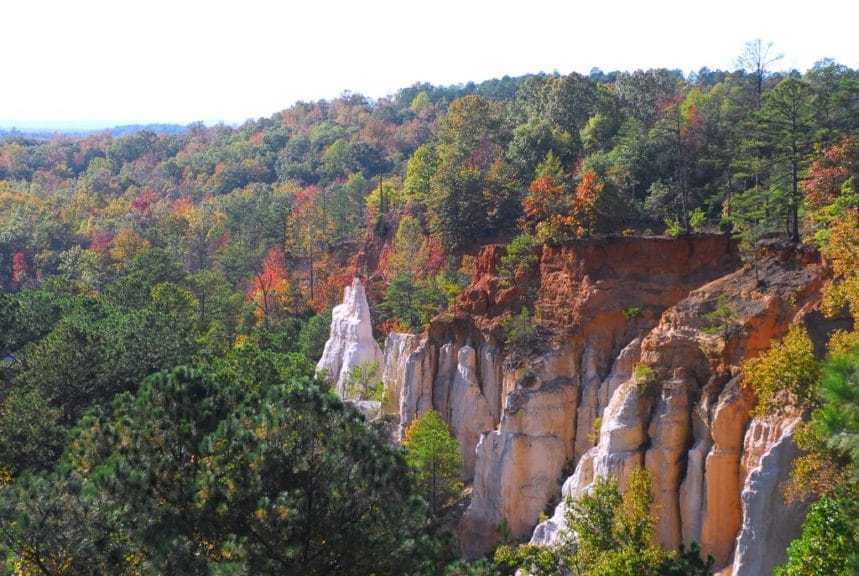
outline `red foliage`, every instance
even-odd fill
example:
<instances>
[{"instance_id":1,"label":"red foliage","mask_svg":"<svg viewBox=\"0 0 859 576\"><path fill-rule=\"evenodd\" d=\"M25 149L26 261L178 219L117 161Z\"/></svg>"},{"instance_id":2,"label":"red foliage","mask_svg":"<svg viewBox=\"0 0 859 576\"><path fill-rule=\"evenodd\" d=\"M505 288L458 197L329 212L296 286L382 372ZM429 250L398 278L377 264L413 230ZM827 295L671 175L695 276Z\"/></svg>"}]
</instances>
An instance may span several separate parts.
<instances>
[{"instance_id":1,"label":"red foliage","mask_svg":"<svg viewBox=\"0 0 859 576\"><path fill-rule=\"evenodd\" d=\"M355 263L351 262L345 265L338 265L329 258L325 258L318 273L314 298L308 299L307 303L314 312L319 313L339 303L344 288L350 285L357 274Z\"/></svg>"},{"instance_id":2,"label":"red foliage","mask_svg":"<svg viewBox=\"0 0 859 576\"><path fill-rule=\"evenodd\" d=\"M187 196L183 196L174 202L172 209L173 214L178 216L182 216L194 210L194 205L191 199Z\"/></svg>"},{"instance_id":3,"label":"red foliage","mask_svg":"<svg viewBox=\"0 0 859 576\"><path fill-rule=\"evenodd\" d=\"M158 200L158 196L154 190L148 189L144 191L136 198L132 201L131 206L133 209L143 215L148 215L151 210L151 206Z\"/></svg>"},{"instance_id":4,"label":"red foliage","mask_svg":"<svg viewBox=\"0 0 859 576\"><path fill-rule=\"evenodd\" d=\"M427 240L428 246L427 268L426 275L432 275L437 273L445 266L446 256L440 242L438 239L433 237Z\"/></svg>"},{"instance_id":5,"label":"red foliage","mask_svg":"<svg viewBox=\"0 0 859 576\"><path fill-rule=\"evenodd\" d=\"M320 187L317 185L312 185L302 189L295 194L294 199L294 204L296 208L300 207L305 204L308 200L312 200L318 195L320 191Z\"/></svg>"},{"instance_id":6,"label":"red foliage","mask_svg":"<svg viewBox=\"0 0 859 576\"><path fill-rule=\"evenodd\" d=\"M12 289L18 289L17 288L26 275L28 267L26 255L20 251L14 254L12 262Z\"/></svg>"},{"instance_id":7,"label":"red foliage","mask_svg":"<svg viewBox=\"0 0 859 576\"><path fill-rule=\"evenodd\" d=\"M114 235L107 231L101 230L95 232L92 237L89 246L89 250L95 252L102 252L107 250L111 247Z\"/></svg>"},{"instance_id":8,"label":"red foliage","mask_svg":"<svg viewBox=\"0 0 859 576\"><path fill-rule=\"evenodd\" d=\"M813 209L818 209L832 203L840 193L841 187L850 176L852 172L853 165L856 161L856 145L845 135L840 142L825 149L820 157L814 160L809 168L807 177L802 184L809 206Z\"/></svg>"},{"instance_id":9,"label":"red foliage","mask_svg":"<svg viewBox=\"0 0 859 576\"><path fill-rule=\"evenodd\" d=\"M254 300L259 292L267 293L273 290L280 288L286 281L286 275L285 258L283 250L278 247L272 247L268 252L262 262L262 270L253 278L248 296L250 300Z\"/></svg>"},{"instance_id":10,"label":"red foliage","mask_svg":"<svg viewBox=\"0 0 859 576\"><path fill-rule=\"evenodd\" d=\"M576 188L576 195L574 203L575 224L577 229L577 235L581 236L592 231L594 227L596 218L596 205L604 187L604 183L598 181L596 171L589 169L582 174L582 179Z\"/></svg>"}]
</instances>

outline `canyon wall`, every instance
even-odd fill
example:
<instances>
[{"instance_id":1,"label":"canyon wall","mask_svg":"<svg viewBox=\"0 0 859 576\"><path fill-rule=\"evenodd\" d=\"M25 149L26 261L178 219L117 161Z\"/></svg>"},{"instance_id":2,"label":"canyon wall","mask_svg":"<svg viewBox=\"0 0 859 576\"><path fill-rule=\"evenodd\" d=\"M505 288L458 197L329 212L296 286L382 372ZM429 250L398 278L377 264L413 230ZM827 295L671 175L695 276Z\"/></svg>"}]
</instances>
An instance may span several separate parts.
<instances>
[{"instance_id":1,"label":"canyon wall","mask_svg":"<svg viewBox=\"0 0 859 576\"><path fill-rule=\"evenodd\" d=\"M749 417L756 400L741 384L740 361L759 353L816 305L823 273L813 254L775 245L763 247L755 267L742 267L732 244L723 235L676 239L647 238L582 241L566 247L543 247L535 269L504 283L495 270L504 247L488 245L479 254L476 278L451 310L434 320L423 336L391 335L385 347L385 382L399 409L400 429L431 408L439 411L461 443L465 465L462 479L473 482L471 501L459 528L464 555L474 559L494 546L498 526L505 522L514 538L549 544L565 526L563 498L581 495L597 476L614 475L623 487L631 471L642 465L654 475L658 542L671 549L694 540L734 574L764 574L783 558L786 542L796 535L805 509L785 506L779 488L797 451L791 437L796 418L757 422ZM529 295L540 338L526 345L505 343L504 319L516 315ZM535 528L540 511L552 517Z\"/></svg>"}]
</instances>

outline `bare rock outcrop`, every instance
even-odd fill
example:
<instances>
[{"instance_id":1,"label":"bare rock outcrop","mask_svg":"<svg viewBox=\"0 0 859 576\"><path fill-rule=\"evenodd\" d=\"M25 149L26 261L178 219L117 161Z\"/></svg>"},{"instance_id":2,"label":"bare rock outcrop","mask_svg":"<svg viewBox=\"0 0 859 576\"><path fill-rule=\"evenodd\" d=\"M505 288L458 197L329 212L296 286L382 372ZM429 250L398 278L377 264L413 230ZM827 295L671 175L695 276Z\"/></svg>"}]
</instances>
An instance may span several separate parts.
<instances>
[{"instance_id":1,"label":"bare rock outcrop","mask_svg":"<svg viewBox=\"0 0 859 576\"><path fill-rule=\"evenodd\" d=\"M564 496L576 497L586 490L594 477L612 475L622 484L641 462L652 474L657 517L656 542L672 550L695 539L716 559L717 567L732 566L737 574L767 574L784 556L785 546L796 534L804 511L785 506L778 486L789 474L790 460L798 454L789 437L793 424L791 419L774 419L766 424L748 423L755 400L750 391L742 388L738 367L743 358L760 353L771 340L784 334L791 322L802 321L817 301L822 269L807 260L804 253L781 252L758 263L759 270L743 269L698 288L663 314L661 321L642 341L639 373L618 387L602 416L602 429L597 447L580 460L574 475L564 484ZM563 502L549 521L537 527L531 542L543 544L553 542L562 526ZM761 553L762 542L776 552ZM723 309L719 315L710 314L717 306Z\"/></svg>"},{"instance_id":2,"label":"bare rock outcrop","mask_svg":"<svg viewBox=\"0 0 859 576\"><path fill-rule=\"evenodd\" d=\"M377 364L381 368L384 361L382 351L373 337L372 323L364 288L359 279L355 278L350 286L345 287L343 302L333 308L330 334L324 348L323 354L317 365L317 372L324 372L336 391L342 398L346 397L346 378L349 371L363 363Z\"/></svg>"},{"instance_id":3,"label":"bare rock outcrop","mask_svg":"<svg viewBox=\"0 0 859 576\"><path fill-rule=\"evenodd\" d=\"M594 425L613 393L630 374L638 355L639 335L655 324L661 312L700 284L736 268L736 256L725 237L705 237L698 243L647 239L586 242L572 246L543 249L537 279L517 278L517 287L536 281L540 282L535 307L542 326L556 335L544 353L508 362L502 392L509 395L497 431L490 432L478 446L472 500L462 523L463 549L467 557L479 556L494 543L496 526L505 520L514 538L526 537L551 496L557 495L563 472L594 447ZM493 274L492 260L500 257L497 249L491 246L482 253L478 263L478 279L460 301L461 308L477 315L475 325L490 336L497 328L497 318L513 305L516 288L504 289ZM642 463L641 444L626 450L610 451L598 464L607 468L618 466L631 468ZM560 414L546 416L536 398L522 403L523 397L557 394L563 389L564 397L552 399L565 410ZM604 432L620 443L630 439L631 430L605 424ZM519 425L522 420L542 421L538 428ZM626 408L638 414L643 406L633 401ZM549 461L551 455L564 460Z\"/></svg>"},{"instance_id":4,"label":"bare rock outcrop","mask_svg":"<svg viewBox=\"0 0 859 576\"><path fill-rule=\"evenodd\" d=\"M723 236L701 236L674 240L657 238L596 240L540 249L538 265L507 283L498 278L495 268L505 248L488 246L479 253L476 276L452 309L437 318L421 336L392 335L386 344L385 383L399 408L400 432L414 419L432 408L439 411L463 446L464 480L473 480L471 502L459 526L465 557L478 557L493 547L498 526L505 522L514 538L527 538L550 499L562 498L550 519L533 529L532 543L551 544L565 528L563 499L581 497L599 476L615 476L623 489L632 471L643 466L652 473L657 511L656 541L669 549L696 540L719 567L740 574L766 573L783 557L784 545L796 534L804 509L784 507L779 487L796 452L789 418L762 423L751 420L755 396L742 386L741 361L761 353L794 322L807 322L818 301L824 272L812 252L773 243L763 247L755 266L742 267L731 241ZM504 320L520 312L526 297L540 331L539 345L520 347L505 342ZM761 543L777 552L760 554Z\"/></svg>"},{"instance_id":5,"label":"bare rock outcrop","mask_svg":"<svg viewBox=\"0 0 859 576\"><path fill-rule=\"evenodd\" d=\"M736 540L736 551L733 563L733 576L749 576L772 573L774 567L786 561L786 550L791 541L800 535L801 524L807 511L807 505L797 502L785 503L782 487L789 478L790 464L800 453L793 440L794 430L800 418L796 416L765 421L754 420L745 435L742 473L745 477L742 489L742 525Z\"/></svg>"}]
</instances>

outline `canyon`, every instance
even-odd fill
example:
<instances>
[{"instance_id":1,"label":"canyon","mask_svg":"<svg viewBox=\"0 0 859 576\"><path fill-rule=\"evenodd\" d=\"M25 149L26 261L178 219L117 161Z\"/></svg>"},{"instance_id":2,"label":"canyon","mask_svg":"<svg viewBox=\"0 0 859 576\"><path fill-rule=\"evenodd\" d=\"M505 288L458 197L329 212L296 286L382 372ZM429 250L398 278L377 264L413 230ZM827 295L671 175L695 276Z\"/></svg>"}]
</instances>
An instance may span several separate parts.
<instances>
[{"instance_id":1,"label":"canyon","mask_svg":"<svg viewBox=\"0 0 859 576\"><path fill-rule=\"evenodd\" d=\"M541 246L537 265L508 279L497 274L504 247L494 244L480 249L474 280L448 311L435 318L421 335L390 333L380 359L388 398L383 408L400 423L395 436L428 410L438 410L460 443L464 462L462 479L471 485L470 503L458 526L463 556L477 559L495 546L502 524L515 540L550 545L565 528L565 500L585 493L597 477L613 475L623 488L632 471L643 466L652 474L657 543L671 550L695 540L723 574L742 576L766 574L784 560L787 544L797 535L807 507L802 503L786 504L781 490L798 453L792 434L802 415L789 413L766 419L754 418L755 394L742 386L741 361L762 353L794 323L806 323L821 350L831 328L816 310L826 272L815 252L776 242L761 242L751 263L743 265L733 241L722 235L700 235L681 238L626 238L583 240L562 247ZM337 384L348 362L337 350L352 351L350 358L377 358L363 323L370 322L363 290L356 279L332 325L331 339L320 364ZM510 321L525 307L529 307L532 336L526 341L510 341Z\"/></svg>"}]
</instances>

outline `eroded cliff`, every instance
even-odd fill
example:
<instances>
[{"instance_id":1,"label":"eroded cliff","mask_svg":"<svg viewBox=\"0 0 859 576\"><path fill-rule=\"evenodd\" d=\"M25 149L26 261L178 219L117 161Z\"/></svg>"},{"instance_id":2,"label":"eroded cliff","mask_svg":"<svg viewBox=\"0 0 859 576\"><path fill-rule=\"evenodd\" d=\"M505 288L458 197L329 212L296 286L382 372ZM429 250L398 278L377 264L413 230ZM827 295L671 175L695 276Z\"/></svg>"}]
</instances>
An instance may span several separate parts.
<instances>
[{"instance_id":1,"label":"eroded cliff","mask_svg":"<svg viewBox=\"0 0 859 576\"><path fill-rule=\"evenodd\" d=\"M548 544L564 526L562 502L549 520L534 529L539 514L554 499L582 494L599 475L614 475L623 486L632 470L643 465L654 475L659 543L671 549L695 539L723 567L732 567L736 574L764 573L781 559L786 543L797 531L804 509L785 507L779 488L797 451L791 439L795 420L754 421L749 417L756 399L741 386L740 361L763 350L817 304L823 272L812 253L788 248L764 245L755 266L742 267L731 242L721 235L672 240L655 238L601 240L541 249L538 267L506 284L495 272L504 247L488 246L479 253L477 277L452 310L436 319L423 336L393 335L386 346L386 384L398 400L401 429L426 410L438 409L461 442L465 464L464 479L473 481L472 501L459 527L464 555L478 557L493 546L497 527L505 521L513 537ZM527 294L541 332L541 346L519 349L504 342L503 320L518 312ZM760 553L762 541L772 553Z\"/></svg>"}]
</instances>

